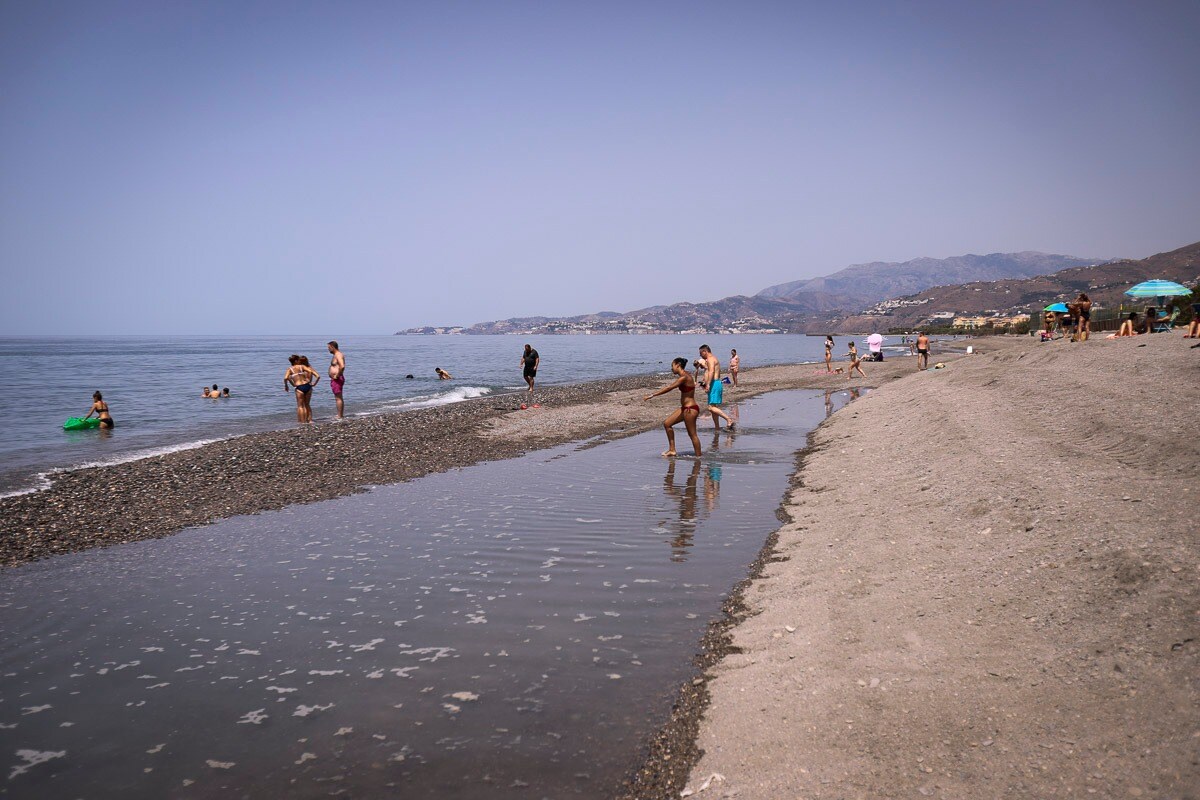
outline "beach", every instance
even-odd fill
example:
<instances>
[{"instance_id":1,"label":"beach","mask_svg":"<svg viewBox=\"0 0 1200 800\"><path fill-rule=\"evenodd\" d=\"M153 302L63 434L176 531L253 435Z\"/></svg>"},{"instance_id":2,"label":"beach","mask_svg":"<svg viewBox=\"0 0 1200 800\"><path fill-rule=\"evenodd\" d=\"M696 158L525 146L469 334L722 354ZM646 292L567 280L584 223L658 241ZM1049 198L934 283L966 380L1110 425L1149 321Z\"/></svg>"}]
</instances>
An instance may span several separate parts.
<instances>
[{"instance_id":1,"label":"beach","mask_svg":"<svg viewBox=\"0 0 1200 800\"><path fill-rule=\"evenodd\" d=\"M184 528L234 516L348 495L376 485L398 482L581 439L626 436L654 428L677 404L676 398L661 397L643 404L643 395L670 382L668 374L633 376L537 389L541 408L519 410L522 394L495 395L434 407L347 419L343 421L239 436L193 448L123 463L55 473L49 489L0 499L0 565L13 566L48 556L168 535ZM875 387L915 369L911 357L866 365L868 379L825 375L823 365L806 364L757 368L743 372L743 386L726 394L727 403L777 389ZM712 424L705 413L700 430Z\"/></svg>"},{"instance_id":2,"label":"beach","mask_svg":"<svg viewBox=\"0 0 1200 800\"><path fill-rule=\"evenodd\" d=\"M1176 334L1084 343L981 342L983 352L889 384L837 414L816 430L783 510L788 519L756 578L740 588L724 658L708 671L707 698L695 746L679 743L675 762L702 755L685 784L700 797L774 798L787 797L1195 797L1200 778L1196 757L1200 727L1197 483L1200 466L1194 407L1200 384L1200 362L1191 342ZM644 771L663 775L661 760Z\"/></svg>"}]
</instances>

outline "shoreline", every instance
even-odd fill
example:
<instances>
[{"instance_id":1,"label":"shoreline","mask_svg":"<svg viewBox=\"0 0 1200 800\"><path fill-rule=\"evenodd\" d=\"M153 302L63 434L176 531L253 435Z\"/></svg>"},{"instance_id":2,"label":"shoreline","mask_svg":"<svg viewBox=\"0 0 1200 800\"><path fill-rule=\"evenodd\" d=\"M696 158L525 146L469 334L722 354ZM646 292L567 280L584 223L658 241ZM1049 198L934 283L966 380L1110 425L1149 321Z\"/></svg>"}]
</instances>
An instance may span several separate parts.
<instances>
[{"instance_id":1,"label":"shoreline","mask_svg":"<svg viewBox=\"0 0 1200 800\"><path fill-rule=\"evenodd\" d=\"M486 461L510 458L537 449L578 441L622 437L654 428L669 412L670 398L641 403L642 392L666 384L667 376L645 374L585 383L550 386L537 392L543 409L516 410L520 395L492 395L441 406L346 419L341 422L242 435L150 458L55 473L50 488L0 499L0 567L11 567L50 556L158 537L225 518L346 496L383 484L401 482ZM727 404L769 391L798 388L831 389L874 387L914 370L912 358L900 357L868 365L868 378L849 381L842 375L827 376L812 363L765 367L744 371L742 388L726 392Z\"/></svg>"},{"instance_id":2,"label":"shoreline","mask_svg":"<svg viewBox=\"0 0 1200 800\"><path fill-rule=\"evenodd\" d=\"M784 522L708 631L693 685L682 687L673 715L637 776L647 784L622 798L666 798L710 784L712 797L769 798L798 796L945 797L1097 793L1101 796L1174 797L1200 781L1194 747L1200 723L1200 649L1196 626L1200 616L1200 540L1196 539L1194 486L1200 474L1200 448L1185 406L1200 390L1200 370L1190 342L1166 335L1145 341L1040 344L1021 341L954 363L938 376L913 376L874 393L814 429L780 511ZM1164 396L1145 403L1117 387L1162 386Z\"/></svg>"}]
</instances>

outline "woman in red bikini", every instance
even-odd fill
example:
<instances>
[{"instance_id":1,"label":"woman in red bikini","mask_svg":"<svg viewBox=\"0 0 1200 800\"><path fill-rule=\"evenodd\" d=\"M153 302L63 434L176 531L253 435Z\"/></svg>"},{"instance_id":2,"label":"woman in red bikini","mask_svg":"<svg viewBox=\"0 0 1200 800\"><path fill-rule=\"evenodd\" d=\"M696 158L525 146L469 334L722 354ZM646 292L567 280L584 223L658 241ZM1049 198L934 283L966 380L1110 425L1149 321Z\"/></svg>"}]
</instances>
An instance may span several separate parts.
<instances>
[{"instance_id":1,"label":"woman in red bikini","mask_svg":"<svg viewBox=\"0 0 1200 800\"><path fill-rule=\"evenodd\" d=\"M672 372L677 376L677 380L659 391L644 397L644 402L678 388L681 396L681 408L665 419L663 424L668 442L668 449L661 454L666 457L676 457L673 426L682 421L691 440L696 457L701 457L701 445L697 434L696 422L701 410L694 398L696 384L694 378L687 372L688 360L682 357L672 360Z\"/></svg>"}]
</instances>

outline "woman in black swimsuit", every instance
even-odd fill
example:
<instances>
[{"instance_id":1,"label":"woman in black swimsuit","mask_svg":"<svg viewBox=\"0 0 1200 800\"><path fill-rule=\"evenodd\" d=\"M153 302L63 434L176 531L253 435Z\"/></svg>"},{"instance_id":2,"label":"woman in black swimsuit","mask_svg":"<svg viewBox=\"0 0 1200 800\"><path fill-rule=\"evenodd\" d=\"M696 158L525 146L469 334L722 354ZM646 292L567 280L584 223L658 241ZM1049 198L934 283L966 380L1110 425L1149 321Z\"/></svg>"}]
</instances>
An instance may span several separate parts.
<instances>
[{"instance_id":1,"label":"woman in black swimsuit","mask_svg":"<svg viewBox=\"0 0 1200 800\"><path fill-rule=\"evenodd\" d=\"M96 391L93 396L93 405L84 419L90 418L93 414L97 414L102 428L110 429L114 427L115 423L109 412L109 408L106 402L104 402L100 391Z\"/></svg>"},{"instance_id":2,"label":"woman in black swimsuit","mask_svg":"<svg viewBox=\"0 0 1200 800\"><path fill-rule=\"evenodd\" d=\"M297 418L299 423L312 423L312 417L311 408L309 404L312 388L320 381L320 375L306 363L307 359L297 355L293 355L288 358L291 365L285 374L284 381L284 390L289 391L294 389L297 403Z\"/></svg>"},{"instance_id":3,"label":"woman in black swimsuit","mask_svg":"<svg viewBox=\"0 0 1200 800\"><path fill-rule=\"evenodd\" d=\"M668 442L668 448L662 455L668 457L676 457L673 426L682 421L691 440L696 457L701 456L701 444L697 434L696 424L700 409L694 398L696 383L692 376L687 372L688 360L682 357L672 360L672 372L678 377L675 381L657 392L644 397L644 402L675 389L679 389L681 405L680 409L665 419L663 424Z\"/></svg>"},{"instance_id":4,"label":"woman in black swimsuit","mask_svg":"<svg viewBox=\"0 0 1200 800\"><path fill-rule=\"evenodd\" d=\"M825 343L825 362L827 369L827 373L833 374L833 370L831 365L832 359L832 350L834 346L834 340L831 335L827 335Z\"/></svg>"}]
</instances>

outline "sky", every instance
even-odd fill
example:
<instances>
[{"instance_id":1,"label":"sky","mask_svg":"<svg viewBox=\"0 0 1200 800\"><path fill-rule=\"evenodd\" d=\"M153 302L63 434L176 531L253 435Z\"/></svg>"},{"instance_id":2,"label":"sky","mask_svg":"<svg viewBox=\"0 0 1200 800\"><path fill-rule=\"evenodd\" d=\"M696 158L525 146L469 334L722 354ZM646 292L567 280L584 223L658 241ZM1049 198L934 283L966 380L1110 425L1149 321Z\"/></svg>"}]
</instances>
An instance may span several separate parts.
<instances>
[{"instance_id":1,"label":"sky","mask_svg":"<svg viewBox=\"0 0 1200 800\"><path fill-rule=\"evenodd\" d=\"M775 283L823 275L853 263L1028 250L1092 257L1141 257L1200 241L1200 3L1190 2L451 2L56 2L0 3L0 335L366 334L530 315L566 315L750 294Z\"/></svg>"}]
</instances>

